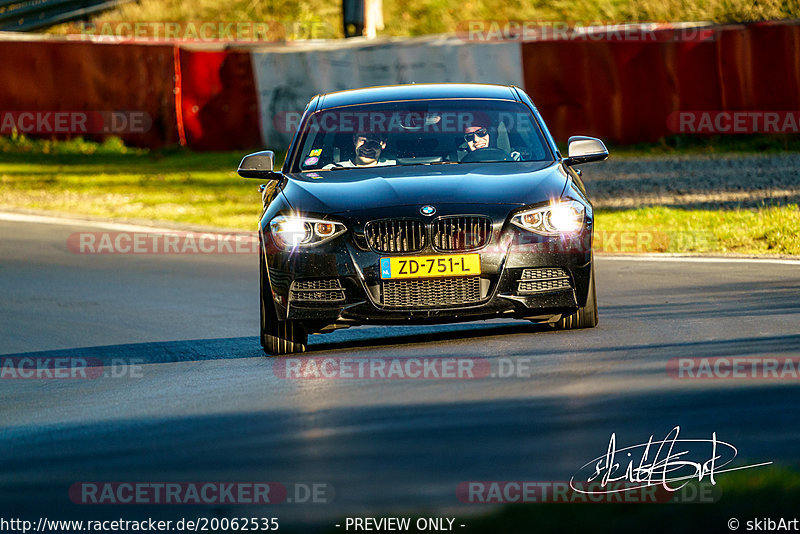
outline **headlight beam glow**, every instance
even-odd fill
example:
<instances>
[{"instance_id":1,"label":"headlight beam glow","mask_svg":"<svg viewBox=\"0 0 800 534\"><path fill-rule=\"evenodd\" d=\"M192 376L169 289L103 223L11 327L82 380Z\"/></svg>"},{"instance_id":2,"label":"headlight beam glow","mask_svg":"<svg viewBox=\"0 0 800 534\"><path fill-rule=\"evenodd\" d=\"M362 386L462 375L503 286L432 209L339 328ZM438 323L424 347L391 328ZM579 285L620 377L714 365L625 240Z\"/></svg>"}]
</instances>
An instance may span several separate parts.
<instances>
[{"instance_id":1,"label":"headlight beam glow","mask_svg":"<svg viewBox=\"0 0 800 534\"><path fill-rule=\"evenodd\" d=\"M567 201L556 201L547 206L529 210L516 215L511 219L512 223L521 228L544 236L563 236L578 232L583 226L585 218L585 206L577 201L569 200Z\"/></svg>"},{"instance_id":2,"label":"headlight beam glow","mask_svg":"<svg viewBox=\"0 0 800 534\"><path fill-rule=\"evenodd\" d=\"M270 231L276 243L283 248L290 249L307 246L315 246L331 239L343 233L347 228L341 223L292 215L291 216L279 215L272 219L269 225Z\"/></svg>"}]
</instances>

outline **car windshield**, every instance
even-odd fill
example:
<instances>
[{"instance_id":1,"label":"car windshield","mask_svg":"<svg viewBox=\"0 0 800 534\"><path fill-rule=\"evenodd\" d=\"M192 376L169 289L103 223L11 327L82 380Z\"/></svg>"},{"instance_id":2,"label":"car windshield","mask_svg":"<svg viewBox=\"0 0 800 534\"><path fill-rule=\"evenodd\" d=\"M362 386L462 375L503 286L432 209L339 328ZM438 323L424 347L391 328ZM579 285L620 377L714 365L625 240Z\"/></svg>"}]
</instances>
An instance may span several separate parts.
<instances>
[{"instance_id":1,"label":"car windshield","mask_svg":"<svg viewBox=\"0 0 800 534\"><path fill-rule=\"evenodd\" d=\"M300 152L295 158L290 172L329 170L381 166L426 165L513 161L551 161L553 156L534 117L528 108L519 102L475 99L452 99L391 102L333 108L314 113L305 120L298 145Z\"/></svg>"}]
</instances>

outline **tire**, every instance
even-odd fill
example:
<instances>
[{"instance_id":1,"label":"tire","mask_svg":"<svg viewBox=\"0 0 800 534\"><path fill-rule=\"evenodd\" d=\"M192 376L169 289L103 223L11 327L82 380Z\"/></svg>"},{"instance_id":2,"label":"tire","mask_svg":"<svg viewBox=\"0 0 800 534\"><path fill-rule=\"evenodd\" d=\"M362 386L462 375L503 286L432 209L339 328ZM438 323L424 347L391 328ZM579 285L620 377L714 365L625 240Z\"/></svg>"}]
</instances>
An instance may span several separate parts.
<instances>
[{"instance_id":1,"label":"tire","mask_svg":"<svg viewBox=\"0 0 800 534\"><path fill-rule=\"evenodd\" d=\"M589 328L597 327L598 321L597 303L596 301L594 264L592 260L591 271L586 305L580 308L575 312L567 316L564 316L558 321L552 324L556 330L567 330Z\"/></svg>"},{"instance_id":2,"label":"tire","mask_svg":"<svg viewBox=\"0 0 800 534\"><path fill-rule=\"evenodd\" d=\"M292 320L282 321L278 319L271 298L267 301L266 296L271 294L263 253L260 249L259 253L260 261L260 339L262 348L267 355L280 355L305 352L307 344L308 335L301 322Z\"/></svg>"}]
</instances>

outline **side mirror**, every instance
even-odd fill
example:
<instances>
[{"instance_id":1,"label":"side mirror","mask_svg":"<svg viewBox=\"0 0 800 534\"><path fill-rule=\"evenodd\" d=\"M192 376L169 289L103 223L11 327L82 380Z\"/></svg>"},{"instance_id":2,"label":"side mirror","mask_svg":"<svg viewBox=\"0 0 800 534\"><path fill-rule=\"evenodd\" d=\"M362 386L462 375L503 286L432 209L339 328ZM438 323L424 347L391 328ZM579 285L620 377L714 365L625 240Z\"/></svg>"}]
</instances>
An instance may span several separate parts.
<instances>
[{"instance_id":1,"label":"side mirror","mask_svg":"<svg viewBox=\"0 0 800 534\"><path fill-rule=\"evenodd\" d=\"M254 153L245 156L240 163L237 171L240 176L244 178L250 178L276 180L280 178L281 174L273 170L274 162L274 151L262 151Z\"/></svg>"},{"instance_id":2,"label":"side mirror","mask_svg":"<svg viewBox=\"0 0 800 534\"><path fill-rule=\"evenodd\" d=\"M564 159L564 164L569 166L596 161L601 161L607 159L608 155L608 150L602 141L596 138L581 136L571 136L568 141L568 157Z\"/></svg>"}]
</instances>

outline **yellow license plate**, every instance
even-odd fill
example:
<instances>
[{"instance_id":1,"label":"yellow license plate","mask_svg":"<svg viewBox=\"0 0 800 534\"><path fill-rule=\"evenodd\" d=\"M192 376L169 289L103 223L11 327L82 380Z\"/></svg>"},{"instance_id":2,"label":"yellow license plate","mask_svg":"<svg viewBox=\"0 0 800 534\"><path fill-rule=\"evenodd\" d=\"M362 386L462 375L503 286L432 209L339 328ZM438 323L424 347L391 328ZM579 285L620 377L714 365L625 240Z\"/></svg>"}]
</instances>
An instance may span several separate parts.
<instances>
[{"instance_id":1,"label":"yellow license plate","mask_svg":"<svg viewBox=\"0 0 800 534\"><path fill-rule=\"evenodd\" d=\"M450 276L462 276L477 275L481 273L480 254L467 254L465 255L427 256L385 257L380 259L381 279L416 278Z\"/></svg>"}]
</instances>

